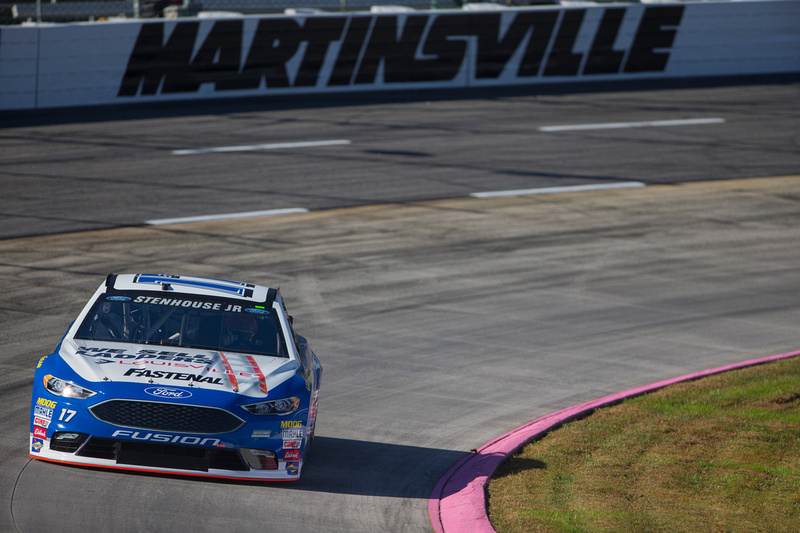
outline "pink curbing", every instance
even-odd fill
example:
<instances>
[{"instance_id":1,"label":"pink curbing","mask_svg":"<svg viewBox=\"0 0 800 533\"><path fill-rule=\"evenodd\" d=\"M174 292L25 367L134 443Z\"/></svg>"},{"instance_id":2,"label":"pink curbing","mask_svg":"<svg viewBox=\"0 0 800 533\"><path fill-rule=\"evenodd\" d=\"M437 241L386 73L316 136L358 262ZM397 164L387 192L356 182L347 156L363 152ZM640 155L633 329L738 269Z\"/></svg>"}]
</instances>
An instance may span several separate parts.
<instances>
[{"instance_id":1,"label":"pink curbing","mask_svg":"<svg viewBox=\"0 0 800 533\"><path fill-rule=\"evenodd\" d=\"M759 359L755 359L662 381L578 404L549 414L511 431L485 444L460 460L439 480L429 499L429 513L433 528L438 533L495 533L488 518L486 499L486 487L497 466L507 457L529 441L541 436L556 426L580 417L595 409L607 406L625 399L651 392L669 385L727 371L800 355L799 351Z\"/></svg>"}]
</instances>

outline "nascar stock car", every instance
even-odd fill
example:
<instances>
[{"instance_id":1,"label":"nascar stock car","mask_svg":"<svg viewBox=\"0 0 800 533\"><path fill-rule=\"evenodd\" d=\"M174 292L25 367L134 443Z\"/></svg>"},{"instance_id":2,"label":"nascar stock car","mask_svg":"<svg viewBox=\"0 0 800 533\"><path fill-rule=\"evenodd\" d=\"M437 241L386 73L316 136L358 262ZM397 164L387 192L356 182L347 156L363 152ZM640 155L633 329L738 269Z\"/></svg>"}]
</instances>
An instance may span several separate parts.
<instances>
[{"instance_id":1,"label":"nascar stock car","mask_svg":"<svg viewBox=\"0 0 800 533\"><path fill-rule=\"evenodd\" d=\"M105 280L64 335L54 352L38 361L33 389L30 431L30 456L47 461L131 470L237 479L298 480L313 439L322 366L304 338L296 334L279 290L253 284L185 276L133 274L111 275Z\"/></svg>"}]
</instances>

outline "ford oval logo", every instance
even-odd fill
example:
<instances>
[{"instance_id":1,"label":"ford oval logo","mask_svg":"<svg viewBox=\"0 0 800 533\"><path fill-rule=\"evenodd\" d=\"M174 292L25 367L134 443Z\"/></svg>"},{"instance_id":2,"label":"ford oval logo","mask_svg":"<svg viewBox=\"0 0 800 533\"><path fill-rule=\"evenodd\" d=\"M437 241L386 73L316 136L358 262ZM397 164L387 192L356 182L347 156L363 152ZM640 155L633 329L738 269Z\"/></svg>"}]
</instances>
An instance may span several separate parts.
<instances>
[{"instance_id":1,"label":"ford oval logo","mask_svg":"<svg viewBox=\"0 0 800 533\"><path fill-rule=\"evenodd\" d=\"M144 390L144 392L150 395L162 398L168 398L181 399L191 397L192 393L188 391L171 388L163 387L149 387Z\"/></svg>"}]
</instances>

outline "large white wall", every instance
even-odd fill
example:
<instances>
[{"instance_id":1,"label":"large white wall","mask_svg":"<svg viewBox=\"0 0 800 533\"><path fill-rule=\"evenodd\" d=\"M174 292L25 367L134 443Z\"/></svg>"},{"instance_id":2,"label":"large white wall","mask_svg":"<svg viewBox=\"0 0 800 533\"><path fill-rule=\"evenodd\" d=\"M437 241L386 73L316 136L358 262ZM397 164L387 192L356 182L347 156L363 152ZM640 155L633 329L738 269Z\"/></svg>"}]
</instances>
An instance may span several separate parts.
<instances>
[{"instance_id":1,"label":"large white wall","mask_svg":"<svg viewBox=\"0 0 800 533\"><path fill-rule=\"evenodd\" d=\"M482 86L697 77L800 72L800 1L793 0L580 5L573 7L519 8L479 12L448 10L393 14L348 13L302 17L260 16L234 18L127 21L0 27L0 109L7 110L212 98L417 88L458 88Z\"/></svg>"}]
</instances>

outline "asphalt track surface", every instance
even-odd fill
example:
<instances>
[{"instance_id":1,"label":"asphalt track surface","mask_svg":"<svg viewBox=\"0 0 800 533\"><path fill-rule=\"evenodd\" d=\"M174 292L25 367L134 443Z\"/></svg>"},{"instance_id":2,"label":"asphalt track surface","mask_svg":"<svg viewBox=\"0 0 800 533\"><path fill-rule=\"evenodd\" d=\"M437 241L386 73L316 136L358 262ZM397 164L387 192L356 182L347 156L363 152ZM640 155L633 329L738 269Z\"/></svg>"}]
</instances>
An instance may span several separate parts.
<instances>
[{"instance_id":1,"label":"asphalt track surface","mask_svg":"<svg viewBox=\"0 0 800 533\"><path fill-rule=\"evenodd\" d=\"M225 112L179 113L162 117L10 124L0 131L0 176L3 184L0 253L0 341L0 421L0 531L431 531L427 501L438 480L470 450L533 419L571 405L676 376L797 349L800 242L800 106L797 83L653 91L505 97ZM27 458L29 399L35 360L50 351L80 307L109 271L185 273L280 284L300 333L308 337L324 365L317 445L300 481L288 484L241 483L113 472L45 463ZM470 192L631 181L646 183L646 188L472 199ZM240 146L312 139L351 139L350 145L294 149L173 156L171 150L215 146ZM540 126L699 118L725 118L721 124L543 133ZM141 225L144 220L291 207L311 208L309 213L160 226Z\"/></svg>"},{"instance_id":2,"label":"asphalt track surface","mask_svg":"<svg viewBox=\"0 0 800 533\"><path fill-rule=\"evenodd\" d=\"M525 94L526 89L509 90L507 97L496 91L480 99L442 99L447 93L416 94L396 103L377 101L375 96L331 99L331 107L308 107L264 101L222 102L154 108L45 111L35 116L0 114L0 238L135 225L150 220L300 207L313 210L373 204L463 197L478 192L634 181L657 184L788 175L800 168L798 141L800 79L783 83L671 90ZM720 118L725 122L693 125L562 131L541 131L546 127L650 122ZM177 151L347 140L350 144L177 155Z\"/></svg>"}]
</instances>

